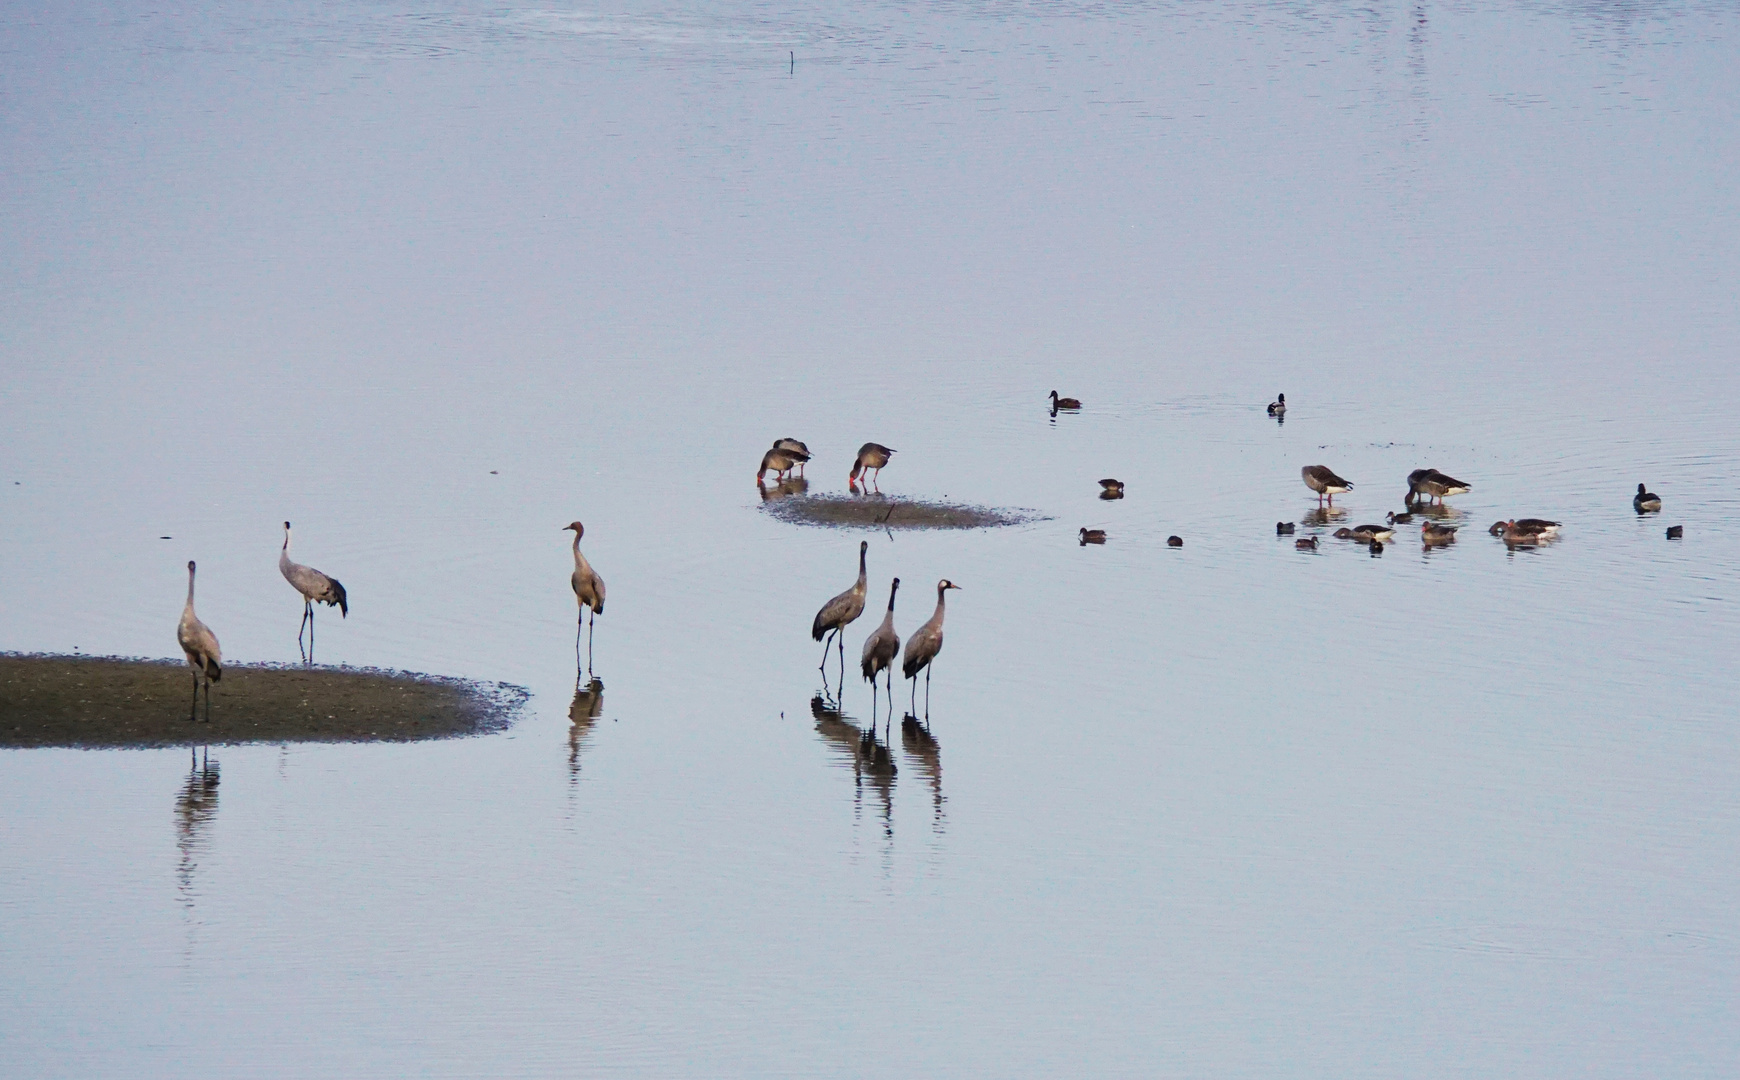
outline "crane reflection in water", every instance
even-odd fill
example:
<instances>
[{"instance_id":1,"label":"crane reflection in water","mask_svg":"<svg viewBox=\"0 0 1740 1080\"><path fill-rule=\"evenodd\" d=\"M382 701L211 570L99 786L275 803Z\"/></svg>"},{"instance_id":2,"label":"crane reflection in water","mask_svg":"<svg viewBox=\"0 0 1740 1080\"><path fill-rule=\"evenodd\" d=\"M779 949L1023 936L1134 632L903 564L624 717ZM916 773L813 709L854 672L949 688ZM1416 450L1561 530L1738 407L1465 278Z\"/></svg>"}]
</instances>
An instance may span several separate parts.
<instances>
[{"instance_id":1,"label":"crane reflection in water","mask_svg":"<svg viewBox=\"0 0 1740 1080\"><path fill-rule=\"evenodd\" d=\"M604 684L601 679L595 677L577 689L569 712L571 723L568 764L570 788L577 784L580 776L580 760L582 753L589 745L595 726L602 712Z\"/></svg>"},{"instance_id":2,"label":"crane reflection in water","mask_svg":"<svg viewBox=\"0 0 1740 1080\"><path fill-rule=\"evenodd\" d=\"M811 698L811 711L817 733L836 754L835 763L852 768L854 779L854 817L861 817L865 789L867 784L879 802L884 836L892 839L892 799L897 770L893 756L887 744L877 738L874 729L865 730L850 722L834 704L818 694Z\"/></svg>"},{"instance_id":3,"label":"crane reflection in water","mask_svg":"<svg viewBox=\"0 0 1740 1080\"><path fill-rule=\"evenodd\" d=\"M945 821L944 805L946 801L942 788L942 770L940 758L940 745L927 727L915 716L909 713L902 720L902 749L931 790L933 832L943 832Z\"/></svg>"},{"instance_id":4,"label":"crane reflection in water","mask_svg":"<svg viewBox=\"0 0 1740 1080\"><path fill-rule=\"evenodd\" d=\"M190 747L190 769L175 800L175 833L179 856L176 873L178 894L184 907L191 910L196 897L195 878L200 858L210 850L210 835L218 807L219 765L209 758L209 748L205 749L203 761L199 752Z\"/></svg>"}]
</instances>

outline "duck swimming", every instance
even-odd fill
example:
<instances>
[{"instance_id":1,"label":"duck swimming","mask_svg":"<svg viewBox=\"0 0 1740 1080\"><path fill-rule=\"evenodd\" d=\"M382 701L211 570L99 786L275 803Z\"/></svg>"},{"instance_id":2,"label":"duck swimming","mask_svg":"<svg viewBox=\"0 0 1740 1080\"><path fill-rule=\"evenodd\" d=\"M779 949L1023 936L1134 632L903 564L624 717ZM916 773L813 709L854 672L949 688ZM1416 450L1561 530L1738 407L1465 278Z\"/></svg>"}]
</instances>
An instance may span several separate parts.
<instances>
[{"instance_id":1,"label":"duck swimming","mask_svg":"<svg viewBox=\"0 0 1740 1080\"><path fill-rule=\"evenodd\" d=\"M1641 513L1661 511L1662 502L1659 496L1648 491L1643 483L1638 483L1637 492L1633 501L1635 511Z\"/></svg>"},{"instance_id":2,"label":"duck swimming","mask_svg":"<svg viewBox=\"0 0 1740 1080\"><path fill-rule=\"evenodd\" d=\"M1430 522L1422 523L1421 534L1423 545L1429 547L1448 545L1454 541L1456 537L1457 527L1442 525Z\"/></svg>"},{"instance_id":3,"label":"duck swimming","mask_svg":"<svg viewBox=\"0 0 1740 1080\"><path fill-rule=\"evenodd\" d=\"M1531 533L1549 539L1556 535L1560 527L1560 522L1531 518L1525 518L1508 521L1497 521L1489 529L1489 533L1494 536L1504 536L1508 533L1519 535Z\"/></svg>"},{"instance_id":4,"label":"duck swimming","mask_svg":"<svg viewBox=\"0 0 1740 1080\"><path fill-rule=\"evenodd\" d=\"M1299 550L1315 551L1318 547L1318 542L1316 537L1307 537L1295 540L1295 547Z\"/></svg>"},{"instance_id":5,"label":"duck swimming","mask_svg":"<svg viewBox=\"0 0 1740 1080\"><path fill-rule=\"evenodd\" d=\"M1378 543L1392 539L1395 530L1384 526L1367 524L1358 526L1350 529L1345 527L1339 529L1333 534L1336 539L1352 539L1370 543Z\"/></svg>"},{"instance_id":6,"label":"duck swimming","mask_svg":"<svg viewBox=\"0 0 1740 1080\"><path fill-rule=\"evenodd\" d=\"M1083 547L1088 544L1104 544L1108 536L1104 530L1081 528L1080 533L1080 543Z\"/></svg>"},{"instance_id":7,"label":"duck swimming","mask_svg":"<svg viewBox=\"0 0 1740 1080\"><path fill-rule=\"evenodd\" d=\"M1555 539L1560 523L1537 519L1521 519L1505 522L1495 523L1494 534L1500 536L1508 545L1534 545Z\"/></svg>"},{"instance_id":8,"label":"duck swimming","mask_svg":"<svg viewBox=\"0 0 1740 1080\"><path fill-rule=\"evenodd\" d=\"M1124 497L1124 483L1118 479L1107 478L1097 481L1102 488L1101 499L1116 499Z\"/></svg>"},{"instance_id":9,"label":"duck swimming","mask_svg":"<svg viewBox=\"0 0 1740 1080\"><path fill-rule=\"evenodd\" d=\"M1386 521L1391 525L1411 523L1413 519L1413 513L1407 513L1397 514L1393 512L1388 512Z\"/></svg>"},{"instance_id":10,"label":"duck swimming","mask_svg":"<svg viewBox=\"0 0 1740 1080\"><path fill-rule=\"evenodd\" d=\"M1082 402L1078 399L1067 397L1059 397L1058 392L1054 390L1050 392L1051 408L1053 414L1060 410L1078 410L1082 408Z\"/></svg>"},{"instance_id":11,"label":"duck swimming","mask_svg":"<svg viewBox=\"0 0 1740 1080\"><path fill-rule=\"evenodd\" d=\"M1287 408L1284 393L1279 393L1276 401L1270 404L1267 408L1267 413L1269 416L1276 417L1284 416Z\"/></svg>"}]
</instances>

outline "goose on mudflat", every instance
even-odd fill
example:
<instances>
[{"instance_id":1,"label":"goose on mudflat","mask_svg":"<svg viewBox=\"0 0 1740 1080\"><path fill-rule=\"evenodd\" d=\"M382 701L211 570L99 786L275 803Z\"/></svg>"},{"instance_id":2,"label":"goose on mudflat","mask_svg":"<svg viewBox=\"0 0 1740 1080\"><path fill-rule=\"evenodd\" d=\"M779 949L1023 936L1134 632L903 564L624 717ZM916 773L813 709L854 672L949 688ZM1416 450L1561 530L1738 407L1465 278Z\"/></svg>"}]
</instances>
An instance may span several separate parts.
<instances>
[{"instance_id":1,"label":"goose on mudflat","mask_svg":"<svg viewBox=\"0 0 1740 1080\"><path fill-rule=\"evenodd\" d=\"M1333 495L1349 492L1354 485L1323 465L1312 465L1301 468L1302 478L1307 487L1319 495L1320 506L1327 497L1329 505L1333 506Z\"/></svg>"},{"instance_id":2,"label":"goose on mudflat","mask_svg":"<svg viewBox=\"0 0 1740 1080\"><path fill-rule=\"evenodd\" d=\"M1408 477L1409 491L1405 501L1411 505L1419 495L1423 494L1440 503L1445 496L1463 494L1471 491L1471 485L1449 476L1434 468L1412 470Z\"/></svg>"}]
</instances>

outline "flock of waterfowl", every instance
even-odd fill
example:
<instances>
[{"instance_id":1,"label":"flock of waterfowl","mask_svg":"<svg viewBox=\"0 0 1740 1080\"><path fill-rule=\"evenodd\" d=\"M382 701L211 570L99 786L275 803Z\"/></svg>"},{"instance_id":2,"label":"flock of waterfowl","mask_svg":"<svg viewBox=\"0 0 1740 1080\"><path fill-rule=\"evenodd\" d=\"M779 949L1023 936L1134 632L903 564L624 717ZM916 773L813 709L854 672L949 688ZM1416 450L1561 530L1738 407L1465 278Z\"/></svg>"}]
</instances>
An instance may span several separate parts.
<instances>
[{"instance_id":1,"label":"flock of waterfowl","mask_svg":"<svg viewBox=\"0 0 1740 1080\"><path fill-rule=\"evenodd\" d=\"M912 683L911 702L916 709L917 675L925 673L927 704L932 666L941 650L947 591L961 588L945 578L938 582L935 612L903 642L894 627L894 606L901 579L892 578L884 618L863 644L859 669L876 694L885 675L891 705L894 660L900 656L902 676ZM1388 512L1385 523L1337 528L1332 537L1368 544L1376 554L1395 537L1397 525L1412 524L1416 512L1442 505L1446 498L1470 492L1473 486L1433 468L1420 468L1408 474L1403 513ZM192 715L196 715L202 687L209 717L211 684L222 679L222 653L216 634L196 615L194 603L196 564L188 561L188 594L176 636L194 676ZM304 660L312 661L315 604L324 603L348 615L348 597L343 585L329 575L290 560L291 524L285 521L279 571L305 601L298 633L299 650L305 627L309 638ZM858 575L853 585L827 601L816 613L811 629L813 639L824 643L822 667L825 676L828 653L837 643L843 679L845 629L862 615L866 603L868 542L860 543ZM579 549L585 526L576 520L563 528L573 532L571 586L577 602L576 665L579 670L581 637L605 609L605 582ZM1556 539L1561 522L1523 517L1497 521L1487 530L1511 547L1535 547ZM764 454L756 474L757 484L771 470L783 481L796 469L800 476L811 455L806 443L782 437ZM874 484L896 450L873 441L860 446L847 480L851 489ZM1302 467L1302 482L1319 497L1319 507L1333 507L1334 496L1351 492L1355 485L1322 464ZM1420 540L1426 549L1454 543L1458 527L1424 519L1420 523ZM1632 504L1638 514L1660 513L1663 500L1640 482ZM1082 401L1050 392L1051 414L1082 409ZM1101 499L1123 499L1126 485L1115 478L1100 479ZM1082 527L1078 535L1081 546L1105 544L1107 531ZM1268 406L1268 416L1284 418L1287 406L1284 393ZM1320 546L1318 536L1297 538L1295 547L1312 552ZM1293 535L1296 525L1282 520L1275 528L1278 535ZM1668 528L1668 539L1683 538L1682 525ZM1166 540L1169 547L1182 547L1183 539L1175 534ZM591 640L588 636L586 668L590 668Z\"/></svg>"},{"instance_id":2,"label":"flock of waterfowl","mask_svg":"<svg viewBox=\"0 0 1740 1080\"><path fill-rule=\"evenodd\" d=\"M1403 513L1388 512L1385 525L1371 524L1337 528L1332 537L1367 544L1375 554L1395 537L1396 525L1413 523L1416 508L1421 504L1428 508L1443 506L1445 498L1470 492L1473 486L1434 468L1419 468L1409 473ZM1525 517L1495 522L1488 531L1511 547L1537 547L1557 538L1561 522ZM1324 465L1307 465L1300 470L1303 483L1318 496L1320 510L1334 507L1334 497L1351 491L1355 485ZM1422 546L1430 549L1454 543L1459 527L1424 519L1419 523ZM1660 512L1663 501L1640 482L1632 504L1638 514ZM1101 479L1101 499L1123 499L1126 485L1116 479ZM1106 530L1083 528L1078 532L1081 546L1105 544L1108 538ZM1267 415L1284 421L1287 405L1284 392L1267 406ZM1320 545L1318 536L1295 539L1296 549L1315 552ZM1059 399L1056 391L1051 392L1054 417L1060 400L1079 411L1082 402L1072 398ZM1297 531L1293 522L1281 521L1276 523L1276 535L1292 535ZM1683 526L1668 527L1667 539L1683 538ZM1183 546L1181 537L1169 536L1168 546Z\"/></svg>"}]
</instances>

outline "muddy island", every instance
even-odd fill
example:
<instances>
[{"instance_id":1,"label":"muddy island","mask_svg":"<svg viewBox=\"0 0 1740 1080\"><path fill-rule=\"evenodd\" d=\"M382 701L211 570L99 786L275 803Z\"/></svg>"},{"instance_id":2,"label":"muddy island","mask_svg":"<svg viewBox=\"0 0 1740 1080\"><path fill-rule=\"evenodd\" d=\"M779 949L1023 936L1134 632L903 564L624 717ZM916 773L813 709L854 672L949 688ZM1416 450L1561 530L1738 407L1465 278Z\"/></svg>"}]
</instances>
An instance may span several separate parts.
<instances>
[{"instance_id":1,"label":"muddy island","mask_svg":"<svg viewBox=\"0 0 1740 1080\"><path fill-rule=\"evenodd\" d=\"M0 747L133 748L254 743L410 741L484 734L509 728L529 694L519 687L376 669L254 665L226 666L212 693L209 722L202 701L198 720L188 719L193 676L186 662L81 656L0 654Z\"/></svg>"},{"instance_id":2,"label":"muddy island","mask_svg":"<svg viewBox=\"0 0 1740 1080\"><path fill-rule=\"evenodd\" d=\"M797 492L782 495L775 489L764 489L763 509L779 520L794 524L827 527L890 529L980 529L1022 524L1046 519L1045 515L1029 509L987 507L967 504L876 495L810 495Z\"/></svg>"}]
</instances>

